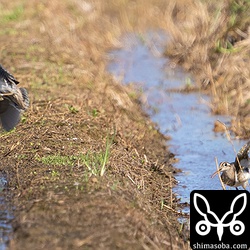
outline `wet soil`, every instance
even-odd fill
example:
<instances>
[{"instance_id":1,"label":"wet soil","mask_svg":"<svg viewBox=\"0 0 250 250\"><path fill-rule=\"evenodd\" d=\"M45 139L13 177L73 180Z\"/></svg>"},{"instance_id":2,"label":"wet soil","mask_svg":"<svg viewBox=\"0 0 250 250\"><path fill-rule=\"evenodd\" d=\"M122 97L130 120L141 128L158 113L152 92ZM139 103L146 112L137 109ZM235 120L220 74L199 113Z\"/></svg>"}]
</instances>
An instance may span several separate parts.
<instances>
[{"instance_id":1,"label":"wet soil","mask_svg":"<svg viewBox=\"0 0 250 250\"><path fill-rule=\"evenodd\" d=\"M8 186L5 191L6 198L13 207L13 234L10 238L9 249L187 249L187 244L183 239L183 235L177 222L178 214L178 203L171 190L175 183L173 175L176 171L171 164L174 158L166 146L167 140L143 112L132 88L122 86L116 82L105 71L107 50L118 44L118 37L128 25L126 20L136 20L140 7L149 10L144 14L151 17L162 7L146 8L144 1L139 1L129 7L126 4L100 1L91 2L79 1L17 1L13 2L1 0L0 22L1 64L11 72L20 81L20 85L27 88L31 98L31 107L24 115L16 129L8 133L2 132L0 136L1 142L1 169L8 181ZM154 5L154 1L148 1L149 7Z\"/></svg>"}]
</instances>

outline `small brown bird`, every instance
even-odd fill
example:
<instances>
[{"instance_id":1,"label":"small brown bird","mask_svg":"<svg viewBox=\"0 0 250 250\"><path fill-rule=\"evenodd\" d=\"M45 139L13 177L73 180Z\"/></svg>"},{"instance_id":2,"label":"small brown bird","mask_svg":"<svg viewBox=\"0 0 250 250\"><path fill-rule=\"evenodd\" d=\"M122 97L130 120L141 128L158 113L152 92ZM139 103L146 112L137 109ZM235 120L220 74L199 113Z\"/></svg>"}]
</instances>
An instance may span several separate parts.
<instances>
[{"instance_id":1,"label":"small brown bird","mask_svg":"<svg viewBox=\"0 0 250 250\"><path fill-rule=\"evenodd\" d=\"M245 190L248 184L248 180L250 179L250 171L249 166L250 168L250 162L248 154L249 153L250 145L250 141L249 141L241 148L237 154L235 161L231 163L227 162L221 162L219 166L219 168L216 172L212 174L212 178L217 174L221 173L221 178L224 184L236 188L237 190L239 186L242 186Z\"/></svg>"},{"instance_id":2,"label":"small brown bird","mask_svg":"<svg viewBox=\"0 0 250 250\"><path fill-rule=\"evenodd\" d=\"M11 130L17 125L20 120L20 118L21 112L26 110L29 106L29 100L27 91L23 88L18 88L17 85L19 82L7 71L0 65L0 119L2 126L6 131L10 131Z\"/></svg>"}]
</instances>

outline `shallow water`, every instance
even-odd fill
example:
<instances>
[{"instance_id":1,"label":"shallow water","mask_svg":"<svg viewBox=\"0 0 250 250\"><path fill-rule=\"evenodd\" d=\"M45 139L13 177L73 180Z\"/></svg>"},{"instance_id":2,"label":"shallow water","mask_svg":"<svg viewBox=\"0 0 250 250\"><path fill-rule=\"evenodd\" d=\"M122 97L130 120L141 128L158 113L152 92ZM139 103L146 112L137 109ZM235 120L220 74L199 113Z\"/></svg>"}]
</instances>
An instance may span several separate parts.
<instances>
[{"instance_id":1,"label":"shallow water","mask_svg":"<svg viewBox=\"0 0 250 250\"><path fill-rule=\"evenodd\" d=\"M128 34L122 39L123 48L110 52L110 63L108 67L108 71L125 84L133 82L142 90L144 94L142 100L144 104L144 110L150 115L151 119L159 125L160 131L164 134L171 136L172 139L168 142L171 151L176 154L179 161L175 166L183 171L175 176L179 183L174 191L180 198L182 202L189 202L189 198L191 190L218 189L222 188L218 178L210 178L211 174L216 170L215 157L218 157L218 162L225 161L234 161L235 154L232 146L226 137L222 134L213 132L214 121L219 120L225 123L229 122L231 118L226 116L219 116L211 115L208 105L209 97L196 92L187 94L178 92L169 91L169 89L182 87L192 82L191 77L180 68L172 66L167 58L161 57L167 38L162 32L149 34L145 37L138 36L134 34ZM246 141L233 140L234 146L237 152Z\"/></svg>"},{"instance_id":2,"label":"shallow water","mask_svg":"<svg viewBox=\"0 0 250 250\"><path fill-rule=\"evenodd\" d=\"M2 192L5 188L7 184L7 181L5 177L0 173L0 250L4 250L7 249L10 238L10 236L13 231L12 225L11 224L12 219L13 221L13 216L11 210L12 210L10 206L8 204Z\"/></svg>"}]
</instances>

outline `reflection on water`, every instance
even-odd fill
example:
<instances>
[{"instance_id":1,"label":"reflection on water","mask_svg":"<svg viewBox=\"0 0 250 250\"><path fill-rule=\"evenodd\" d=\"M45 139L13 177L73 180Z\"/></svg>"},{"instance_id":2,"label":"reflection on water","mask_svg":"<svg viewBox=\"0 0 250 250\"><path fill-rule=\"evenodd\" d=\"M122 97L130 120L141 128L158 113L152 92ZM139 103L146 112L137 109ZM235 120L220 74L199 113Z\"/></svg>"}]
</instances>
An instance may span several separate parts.
<instances>
[{"instance_id":1,"label":"reflection on water","mask_svg":"<svg viewBox=\"0 0 250 250\"><path fill-rule=\"evenodd\" d=\"M12 210L11 208L6 201L4 195L3 196L3 191L5 188L7 184L7 181L5 177L0 172L0 250L4 250L7 249L8 243L10 239L10 236L13 231L13 229L11 223L10 223L13 218L13 216L11 212Z\"/></svg>"},{"instance_id":2,"label":"reflection on water","mask_svg":"<svg viewBox=\"0 0 250 250\"><path fill-rule=\"evenodd\" d=\"M210 176L216 170L215 157L217 157L219 162L224 161L234 161L235 155L232 146L224 135L212 132L214 123L217 119L226 123L230 122L230 117L211 115L208 105L209 97L196 92L188 94L169 91L169 89L181 87L190 82L190 76L179 68L175 67L174 69L170 67L168 59L161 57L163 46L166 41L166 36L160 33L147 35L146 39L142 39L133 34L126 35L123 40L124 48L110 52L111 62L108 69L115 77L120 78L124 84L132 82L138 83L144 92L145 110L150 116L152 120L158 124L162 133L170 135L172 139L168 142L170 145L170 150L174 153L180 161L175 165L183 171L175 176L180 184L174 190L181 199L182 202L189 202L189 195L192 190L203 189L222 189L218 178L211 179ZM237 150L246 142L236 140L234 142L235 149Z\"/></svg>"}]
</instances>

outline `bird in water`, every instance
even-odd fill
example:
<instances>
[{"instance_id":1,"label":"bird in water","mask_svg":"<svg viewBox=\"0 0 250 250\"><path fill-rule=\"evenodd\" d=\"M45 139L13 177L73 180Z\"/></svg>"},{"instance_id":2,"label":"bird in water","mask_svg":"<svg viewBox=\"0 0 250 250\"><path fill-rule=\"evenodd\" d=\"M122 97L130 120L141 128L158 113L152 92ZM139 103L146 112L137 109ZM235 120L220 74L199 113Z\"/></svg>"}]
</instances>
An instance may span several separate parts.
<instances>
[{"instance_id":1,"label":"bird in water","mask_svg":"<svg viewBox=\"0 0 250 250\"><path fill-rule=\"evenodd\" d=\"M250 141L249 141L241 148L237 154L235 161L231 163L227 162L221 162L219 166L219 168L216 172L212 174L212 178L217 174L221 173L221 179L224 184L236 188L237 190L239 186L242 186L245 190L248 184L248 180L250 179L250 162L248 152L249 154L250 145Z\"/></svg>"},{"instance_id":2,"label":"bird in water","mask_svg":"<svg viewBox=\"0 0 250 250\"><path fill-rule=\"evenodd\" d=\"M0 121L4 130L9 131L11 130L17 125L20 120L21 112L26 110L29 106L29 101L28 94L25 88L19 88L17 85L19 82L15 79L13 75L12 75L0 65Z\"/></svg>"}]
</instances>

